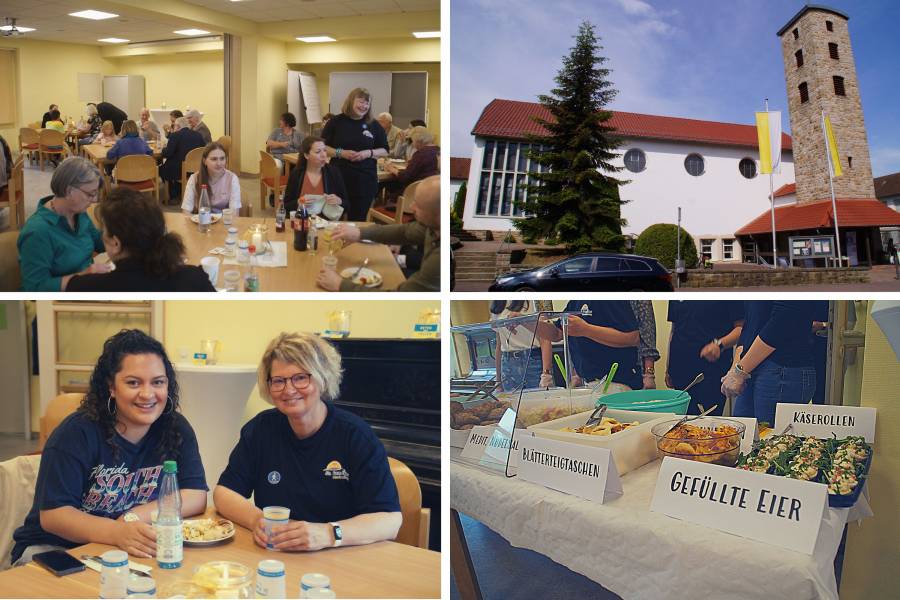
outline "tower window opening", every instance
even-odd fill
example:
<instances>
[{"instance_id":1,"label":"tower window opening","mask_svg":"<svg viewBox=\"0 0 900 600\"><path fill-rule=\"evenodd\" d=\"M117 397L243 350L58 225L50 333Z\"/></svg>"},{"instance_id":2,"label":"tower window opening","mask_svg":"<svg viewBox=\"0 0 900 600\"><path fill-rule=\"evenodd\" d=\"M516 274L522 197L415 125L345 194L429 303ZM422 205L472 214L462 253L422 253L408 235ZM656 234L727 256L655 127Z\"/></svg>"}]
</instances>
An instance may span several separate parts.
<instances>
[{"instance_id":1,"label":"tower window opening","mask_svg":"<svg viewBox=\"0 0 900 600\"><path fill-rule=\"evenodd\" d=\"M799 90L801 103L805 103L809 101L808 87L807 83L804 82L799 85Z\"/></svg>"},{"instance_id":2,"label":"tower window opening","mask_svg":"<svg viewBox=\"0 0 900 600\"><path fill-rule=\"evenodd\" d=\"M851 168L852 170L852 156L848 156L847 158L848 162L848 168Z\"/></svg>"},{"instance_id":3,"label":"tower window opening","mask_svg":"<svg viewBox=\"0 0 900 600\"><path fill-rule=\"evenodd\" d=\"M839 59L838 46L836 43L829 43L828 45L829 49L829 53L831 58L837 60Z\"/></svg>"},{"instance_id":4,"label":"tower window opening","mask_svg":"<svg viewBox=\"0 0 900 600\"><path fill-rule=\"evenodd\" d=\"M804 62L802 49L796 52L795 55L797 66L798 68L803 66Z\"/></svg>"},{"instance_id":5,"label":"tower window opening","mask_svg":"<svg viewBox=\"0 0 900 600\"><path fill-rule=\"evenodd\" d=\"M839 96L846 96L844 82L844 78L839 76L834 76L833 78L835 94Z\"/></svg>"},{"instance_id":6,"label":"tower window opening","mask_svg":"<svg viewBox=\"0 0 900 600\"><path fill-rule=\"evenodd\" d=\"M799 33L798 28L794 28L792 32L795 40L799 38Z\"/></svg>"},{"instance_id":7,"label":"tower window opening","mask_svg":"<svg viewBox=\"0 0 900 600\"><path fill-rule=\"evenodd\" d=\"M833 22L831 21L826 21L826 27L827 31L832 32L833 32Z\"/></svg>"}]
</instances>

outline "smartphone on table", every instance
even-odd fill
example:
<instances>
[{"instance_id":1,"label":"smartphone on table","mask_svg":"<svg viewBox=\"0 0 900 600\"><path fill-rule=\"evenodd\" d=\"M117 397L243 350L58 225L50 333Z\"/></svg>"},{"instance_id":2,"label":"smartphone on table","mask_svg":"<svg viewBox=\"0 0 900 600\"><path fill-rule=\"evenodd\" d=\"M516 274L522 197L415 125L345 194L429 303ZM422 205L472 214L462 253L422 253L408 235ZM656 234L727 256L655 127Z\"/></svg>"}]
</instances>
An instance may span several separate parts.
<instances>
[{"instance_id":1,"label":"smartphone on table","mask_svg":"<svg viewBox=\"0 0 900 600\"><path fill-rule=\"evenodd\" d=\"M66 552L59 550L54 550L33 555L33 560L59 577L82 571L86 568L83 563Z\"/></svg>"}]
</instances>

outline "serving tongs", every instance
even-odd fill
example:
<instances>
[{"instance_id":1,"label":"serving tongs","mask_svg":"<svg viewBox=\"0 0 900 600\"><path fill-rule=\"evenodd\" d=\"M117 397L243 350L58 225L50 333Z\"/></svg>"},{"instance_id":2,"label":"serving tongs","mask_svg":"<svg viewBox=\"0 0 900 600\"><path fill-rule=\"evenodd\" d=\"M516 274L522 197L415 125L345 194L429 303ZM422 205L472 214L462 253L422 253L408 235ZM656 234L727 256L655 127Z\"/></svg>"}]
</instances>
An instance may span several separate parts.
<instances>
[{"instance_id":1,"label":"serving tongs","mask_svg":"<svg viewBox=\"0 0 900 600\"><path fill-rule=\"evenodd\" d=\"M694 420L701 418L707 415L716 409L718 406L717 404L703 411L700 415L691 417L686 415L681 419L672 427L663 434L663 437L670 432L685 423Z\"/></svg>"},{"instance_id":2,"label":"serving tongs","mask_svg":"<svg viewBox=\"0 0 900 600\"><path fill-rule=\"evenodd\" d=\"M589 427L600 423L602 420L604 414L608 408L608 404L601 404L595 408L585 423L584 427Z\"/></svg>"}]
</instances>

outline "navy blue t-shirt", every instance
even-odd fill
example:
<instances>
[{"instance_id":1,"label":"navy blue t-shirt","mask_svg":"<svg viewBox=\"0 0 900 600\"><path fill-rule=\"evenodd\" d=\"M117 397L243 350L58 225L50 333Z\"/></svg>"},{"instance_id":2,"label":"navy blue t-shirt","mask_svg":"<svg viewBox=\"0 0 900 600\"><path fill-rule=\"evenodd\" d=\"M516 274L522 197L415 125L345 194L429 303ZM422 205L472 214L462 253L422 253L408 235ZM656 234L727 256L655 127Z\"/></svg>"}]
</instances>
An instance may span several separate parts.
<instances>
[{"instance_id":1,"label":"navy blue t-shirt","mask_svg":"<svg viewBox=\"0 0 900 600\"><path fill-rule=\"evenodd\" d=\"M814 363L811 348L813 342L812 323L816 316L817 302L813 301L792 300L788 301L756 301L745 301L745 313L746 317L739 344L743 346L743 354L747 353L757 336L776 350L763 362L772 362L783 367L812 367Z\"/></svg>"},{"instance_id":2,"label":"navy blue t-shirt","mask_svg":"<svg viewBox=\"0 0 900 600\"><path fill-rule=\"evenodd\" d=\"M362 119L354 119L343 114L339 114L329 120L323 129L322 136L329 147L365 152L379 148L389 149L387 136L377 120L367 122ZM377 168L376 159L370 158L356 162L336 157L330 162L337 167L343 178L348 194L352 197L374 198L378 191Z\"/></svg>"},{"instance_id":3,"label":"navy blue t-shirt","mask_svg":"<svg viewBox=\"0 0 900 600\"><path fill-rule=\"evenodd\" d=\"M366 423L356 415L327 403L327 415L322 427L310 437L300 440L291 428L287 417L274 408L258 414L242 428L240 438L218 483L248 498L253 493L256 507L283 506L291 508L290 519L312 522L331 522L350 518L365 513L400 511L398 494L383 445Z\"/></svg>"},{"instance_id":4,"label":"navy blue t-shirt","mask_svg":"<svg viewBox=\"0 0 900 600\"><path fill-rule=\"evenodd\" d=\"M615 361L620 365L612 381L627 385L634 389L643 389L642 375L637 371L638 359L638 347L616 348L604 345L586 337L570 337L568 341L575 369L585 382L600 378L607 374ZM638 331L639 326L631 305L628 301L595 301L575 300L568 302L565 312L580 312L585 304L592 315L580 317L589 324L613 328L622 332Z\"/></svg>"},{"instance_id":5,"label":"navy blue t-shirt","mask_svg":"<svg viewBox=\"0 0 900 600\"><path fill-rule=\"evenodd\" d=\"M208 490L194 430L180 413L175 413L175 422L182 439L178 455L161 457L158 448L162 433L161 420L154 423L141 441L135 445L117 434L113 440L119 451L116 458L99 425L78 411L69 416L53 431L42 453L33 505L23 525L15 531L12 561L16 561L29 545L50 544L70 548L80 545L45 531L40 526L40 511L70 506L92 515L116 519L134 506L157 500L164 460L178 460L178 481L180 489Z\"/></svg>"}]
</instances>

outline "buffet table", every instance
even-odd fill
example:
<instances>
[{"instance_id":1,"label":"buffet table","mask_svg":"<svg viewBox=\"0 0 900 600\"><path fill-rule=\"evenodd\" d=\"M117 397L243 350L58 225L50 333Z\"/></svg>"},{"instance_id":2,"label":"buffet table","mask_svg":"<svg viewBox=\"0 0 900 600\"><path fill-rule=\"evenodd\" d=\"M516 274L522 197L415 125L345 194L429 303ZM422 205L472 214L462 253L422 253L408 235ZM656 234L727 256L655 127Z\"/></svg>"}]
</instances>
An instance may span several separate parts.
<instances>
[{"instance_id":1,"label":"buffet table","mask_svg":"<svg viewBox=\"0 0 900 600\"><path fill-rule=\"evenodd\" d=\"M702 597L773 600L780 598L794 600L838 598L833 563L846 523L872 515L864 494L852 509L826 509L813 556L807 555L671 518L649 510L661 462L656 460L622 477L623 495L600 505L460 460L458 449L451 448L451 508L477 519L507 539L514 546L534 550L595 581L624 598L654 600ZM469 567L490 569L490 565L470 564L460 527L453 527L451 539L454 572L463 583L474 581Z\"/></svg>"},{"instance_id":2,"label":"buffet table","mask_svg":"<svg viewBox=\"0 0 900 600\"><path fill-rule=\"evenodd\" d=\"M236 526L235 536L230 542L207 547L185 547L183 567L172 570L160 569L152 559L135 559L139 563L153 567L151 574L157 582L158 598L164 598L166 590L174 581L190 579L195 567L210 561L235 561L255 569L260 560L274 558L284 562L287 597L297 597L300 579L304 573L321 572L330 577L333 590L339 598L439 598L441 588L441 562L439 553L389 541L362 546L328 549L315 552L270 552L256 545L249 530ZM33 562L0 573L0 598L96 598L100 588L100 574L89 569L63 577L57 577ZM67 551L75 558L83 554L98 555L114 547L92 543Z\"/></svg>"}]
</instances>

